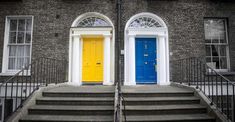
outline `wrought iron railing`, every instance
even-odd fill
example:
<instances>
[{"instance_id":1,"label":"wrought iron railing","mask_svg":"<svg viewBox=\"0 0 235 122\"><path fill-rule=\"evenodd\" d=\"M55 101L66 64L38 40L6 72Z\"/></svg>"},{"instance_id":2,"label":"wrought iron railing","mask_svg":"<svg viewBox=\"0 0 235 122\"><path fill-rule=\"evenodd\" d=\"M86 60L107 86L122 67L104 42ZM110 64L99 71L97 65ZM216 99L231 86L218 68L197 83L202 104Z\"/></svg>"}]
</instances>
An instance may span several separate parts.
<instances>
[{"instance_id":1,"label":"wrought iron railing","mask_svg":"<svg viewBox=\"0 0 235 122\"><path fill-rule=\"evenodd\" d=\"M119 83L117 82L115 82L115 95L114 110L114 122L120 122L120 116L121 118L120 111L120 101L119 92L120 88L119 87Z\"/></svg>"},{"instance_id":2,"label":"wrought iron railing","mask_svg":"<svg viewBox=\"0 0 235 122\"><path fill-rule=\"evenodd\" d=\"M209 99L211 103L211 105L215 105L221 113L222 112L227 118L227 119L233 121L231 122L235 122L235 83L231 81L209 66L199 58L195 57L191 57L193 58L189 58L172 61L171 65L172 65L173 72L172 70L172 76L173 82L183 83L190 86L194 86L196 88L201 90Z\"/></svg>"},{"instance_id":3,"label":"wrought iron railing","mask_svg":"<svg viewBox=\"0 0 235 122\"><path fill-rule=\"evenodd\" d=\"M62 83L66 81L66 77L67 61L63 60L59 60L50 58L38 58L33 62L25 67L13 76L9 78L3 83L0 86L0 93L2 100L2 104L4 112L3 111L4 114L2 118L2 121L6 121L13 113L23 106L24 101L28 98L37 90L42 86L46 86L53 83L55 84L60 83Z\"/></svg>"},{"instance_id":4,"label":"wrought iron railing","mask_svg":"<svg viewBox=\"0 0 235 122\"><path fill-rule=\"evenodd\" d=\"M127 121L126 116L126 109L125 100L123 94L121 90L121 84L120 82L116 82L115 85L115 90L116 88L115 93L115 103L114 108L115 106L114 115L114 122L119 122L123 121L125 122Z\"/></svg>"}]
</instances>

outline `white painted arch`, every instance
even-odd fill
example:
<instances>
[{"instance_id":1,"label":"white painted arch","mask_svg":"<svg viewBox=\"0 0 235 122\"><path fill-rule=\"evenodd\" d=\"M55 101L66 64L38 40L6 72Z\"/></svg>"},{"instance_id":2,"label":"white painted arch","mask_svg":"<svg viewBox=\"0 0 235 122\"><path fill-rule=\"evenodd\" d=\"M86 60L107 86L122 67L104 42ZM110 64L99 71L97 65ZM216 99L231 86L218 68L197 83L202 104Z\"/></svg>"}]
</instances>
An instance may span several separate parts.
<instances>
[{"instance_id":1,"label":"white painted arch","mask_svg":"<svg viewBox=\"0 0 235 122\"><path fill-rule=\"evenodd\" d=\"M152 37L156 38L157 42L157 70L157 84L162 85L168 85L170 84L169 77L169 49L168 30L167 26L165 23L160 17L154 14L146 12L145 12L134 15L130 18L127 23L125 27L125 31L124 36L125 34L124 47L125 56L124 81L124 85L136 85L135 68L135 38L138 37L144 37L148 38ZM150 26L147 24L148 26L131 26L130 24L137 19L142 17L145 17L153 19L153 20L157 21L158 26Z\"/></svg>"},{"instance_id":2,"label":"white painted arch","mask_svg":"<svg viewBox=\"0 0 235 122\"><path fill-rule=\"evenodd\" d=\"M114 83L114 76L115 72L114 65L115 43L114 38L115 40L114 33L114 26L111 20L106 16L102 14L95 12L89 12L81 15L77 17L74 21L71 26L70 32L69 49L69 64L68 79L68 83L74 85L82 85L82 55L83 41L83 37L103 37L104 39L104 51L103 74L103 85L113 85ZM78 26L79 23L85 19L89 18L90 17L94 17L99 18L105 21L108 26L99 25L90 27L82 27Z\"/></svg>"}]
</instances>

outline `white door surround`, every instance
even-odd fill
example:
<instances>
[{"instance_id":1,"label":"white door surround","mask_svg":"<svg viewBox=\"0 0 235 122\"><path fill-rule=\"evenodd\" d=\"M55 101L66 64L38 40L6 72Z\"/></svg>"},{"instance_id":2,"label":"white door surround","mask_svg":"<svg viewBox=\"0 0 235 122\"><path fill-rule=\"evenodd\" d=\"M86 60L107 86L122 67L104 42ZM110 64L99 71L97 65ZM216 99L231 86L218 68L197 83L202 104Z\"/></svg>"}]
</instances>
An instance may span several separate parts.
<instances>
[{"instance_id":1,"label":"white door surround","mask_svg":"<svg viewBox=\"0 0 235 122\"><path fill-rule=\"evenodd\" d=\"M101 14L94 12L90 12L84 14L80 16L73 22L72 27L70 30L69 51L69 66L68 79L68 83L74 85L78 85L76 86L82 85L82 59L83 37L103 37L104 39L104 48L103 71L103 85L113 85L114 83L114 70L115 72L114 65L114 53L115 55L114 48L114 43L115 45L114 38L114 27L110 19L107 17ZM87 23L83 23L84 18L85 20L86 18L86 22L91 20L91 22Z\"/></svg>"},{"instance_id":2,"label":"white door surround","mask_svg":"<svg viewBox=\"0 0 235 122\"><path fill-rule=\"evenodd\" d=\"M136 85L135 62L135 38L140 37L145 37L150 38L148 37L153 37L157 39L157 84L162 85L168 85L170 84L169 79L169 51L168 34L168 30L166 25L163 20L159 17L151 13L140 13L130 18L126 25L125 30L125 40L124 44L125 56L125 61L124 85Z\"/></svg>"}]
</instances>

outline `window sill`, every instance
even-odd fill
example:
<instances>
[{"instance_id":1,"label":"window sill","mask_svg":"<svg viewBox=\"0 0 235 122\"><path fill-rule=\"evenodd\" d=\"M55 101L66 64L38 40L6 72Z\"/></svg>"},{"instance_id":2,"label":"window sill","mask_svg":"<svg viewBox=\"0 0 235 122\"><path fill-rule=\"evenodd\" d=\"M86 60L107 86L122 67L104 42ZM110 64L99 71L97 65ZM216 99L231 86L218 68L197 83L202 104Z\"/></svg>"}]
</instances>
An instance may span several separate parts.
<instances>
[{"instance_id":1,"label":"window sill","mask_svg":"<svg viewBox=\"0 0 235 122\"><path fill-rule=\"evenodd\" d=\"M16 75L19 71L10 71L12 72L8 72L0 73L0 76L12 76ZM24 71L24 76L30 76L30 70L28 74L25 72ZM22 75L22 73L18 74L21 75Z\"/></svg>"},{"instance_id":2,"label":"window sill","mask_svg":"<svg viewBox=\"0 0 235 122\"><path fill-rule=\"evenodd\" d=\"M235 76L235 72L221 72L217 71L218 73L224 76ZM217 74L214 73L207 73L207 75L211 75L212 76Z\"/></svg>"}]
</instances>

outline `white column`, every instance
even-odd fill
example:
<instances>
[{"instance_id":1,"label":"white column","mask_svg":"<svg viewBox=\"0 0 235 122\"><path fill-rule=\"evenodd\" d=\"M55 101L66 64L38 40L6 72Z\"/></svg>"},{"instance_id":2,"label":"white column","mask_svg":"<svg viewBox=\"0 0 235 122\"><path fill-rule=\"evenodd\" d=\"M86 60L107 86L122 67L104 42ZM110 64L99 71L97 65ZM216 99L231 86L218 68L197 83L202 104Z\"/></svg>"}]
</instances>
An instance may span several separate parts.
<instances>
[{"instance_id":1,"label":"white column","mask_svg":"<svg viewBox=\"0 0 235 122\"><path fill-rule=\"evenodd\" d=\"M161 85L169 85L169 82L167 80L167 67L166 62L167 64L166 60L167 62L166 55L166 43L165 36L159 36L159 41L158 45L159 43L158 48L159 48L158 55L159 55L158 60L159 61L158 64L158 83Z\"/></svg>"},{"instance_id":2,"label":"white column","mask_svg":"<svg viewBox=\"0 0 235 122\"><path fill-rule=\"evenodd\" d=\"M73 36L72 39L73 37L72 42L72 50L71 50L72 52L71 57L72 55L71 60L71 82L69 82L70 84L75 85L80 85L82 84L80 80L81 74L79 68L80 70L80 36Z\"/></svg>"},{"instance_id":3,"label":"white column","mask_svg":"<svg viewBox=\"0 0 235 122\"><path fill-rule=\"evenodd\" d=\"M111 41L110 43L111 39L111 35L105 35L104 40L104 60L103 67L104 65L103 80L103 85L113 85L113 83L111 81L111 76L110 78L111 74Z\"/></svg>"},{"instance_id":4,"label":"white column","mask_svg":"<svg viewBox=\"0 0 235 122\"><path fill-rule=\"evenodd\" d=\"M68 73L68 82L71 83L72 81L72 76L71 78L72 74L70 73L72 73L71 69L72 71L72 64L71 66L72 62L72 40L73 42L72 34L72 30L70 30L70 34L69 43L69 64L68 68L69 66Z\"/></svg>"},{"instance_id":5,"label":"white column","mask_svg":"<svg viewBox=\"0 0 235 122\"><path fill-rule=\"evenodd\" d=\"M135 74L136 70L135 72L135 37L136 36L132 35L128 37L130 38L127 40L128 42L129 43L127 48L129 48L129 50L128 54L129 52L128 56L130 56L126 58L128 58L126 68L128 68L127 72L128 71L127 75L128 75L127 83L126 81L125 85L136 85Z\"/></svg>"},{"instance_id":6,"label":"white column","mask_svg":"<svg viewBox=\"0 0 235 122\"><path fill-rule=\"evenodd\" d=\"M129 59L129 44L127 36L125 39L124 46L124 52L125 50L124 57L124 61L125 59L124 66L124 84L126 84L129 80L129 63L128 65Z\"/></svg>"}]
</instances>

